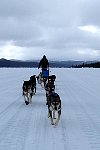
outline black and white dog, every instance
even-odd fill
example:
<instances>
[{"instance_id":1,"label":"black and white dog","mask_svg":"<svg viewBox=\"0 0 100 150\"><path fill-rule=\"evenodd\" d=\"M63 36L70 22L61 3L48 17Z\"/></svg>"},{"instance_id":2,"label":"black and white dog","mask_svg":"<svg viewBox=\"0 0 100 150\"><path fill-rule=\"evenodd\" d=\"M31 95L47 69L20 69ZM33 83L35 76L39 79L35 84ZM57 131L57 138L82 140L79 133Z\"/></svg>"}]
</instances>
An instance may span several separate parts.
<instances>
[{"instance_id":1,"label":"black and white dog","mask_svg":"<svg viewBox=\"0 0 100 150\"><path fill-rule=\"evenodd\" d=\"M55 81L55 75L50 76L47 78L46 85L45 85L45 90L46 90L46 99L48 97L48 95L55 92L55 85L54 85L54 81ZM53 76L54 76L54 77ZM47 104L47 103L46 104Z\"/></svg>"},{"instance_id":2,"label":"black and white dog","mask_svg":"<svg viewBox=\"0 0 100 150\"><path fill-rule=\"evenodd\" d=\"M53 125L57 125L60 119L61 113L61 101L60 96L56 93L55 92L50 94L49 94L47 98L48 110L48 117L50 117L51 124Z\"/></svg>"},{"instance_id":3,"label":"black and white dog","mask_svg":"<svg viewBox=\"0 0 100 150\"><path fill-rule=\"evenodd\" d=\"M36 93L36 75L32 75L34 76L31 76L29 82L30 80L30 83L32 86L34 94Z\"/></svg>"},{"instance_id":4,"label":"black and white dog","mask_svg":"<svg viewBox=\"0 0 100 150\"><path fill-rule=\"evenodd\" d=\"M30 81L31 80L27 81L24 81L22 88L23 92L24 99L27 106L29 103L32 103L32 97L34 94L33 87Z\"/></svg>"},{"instance_id":5,"label":"black and white dog","mask_svg":"<svg viewBox=\"0 0 100 150\"><path fill-rule=\"evenodd\" d=\"M46 98L47 98L49 94L53 93L55 90L55 85L49 80L47 80L45 87L46 94Z\"/></svg>"},{"instance_id":6,"label":"black and white dog","mask_svg":"<svg viewBox=\"0 0 100 150\"><path fill-rule=\"evenodd\" d=\"M42 72L40 72L38 76L36 76L38 84L39 84L43 87L42 83L43 85L43 81Z\"/></svg>"},{"instance_id":7,"label":"black and white dog","mask_svg":"<svg viewBox=\"0 0 100 150\"><path fill-rule=\"evenodd\" d=\"M55 75L51 75L49 76L48 77L48 81L49 79L52 83L53 85L56 78L56 76Z\"/></svg>"},{"instance_id":8,"label":"black and white dog","mask_svg":"<svg viewBox=\"0 0 100 150\"><path fill-rule=\"evenodd\" d=\"M46 81L46 85L45 86L49 85L48 86L50 85L48 84L53 85L54 85L54 80L55 82L56 76L55 75L51 75L50 77L49 75Z\"/></svg>"}]
</instances>

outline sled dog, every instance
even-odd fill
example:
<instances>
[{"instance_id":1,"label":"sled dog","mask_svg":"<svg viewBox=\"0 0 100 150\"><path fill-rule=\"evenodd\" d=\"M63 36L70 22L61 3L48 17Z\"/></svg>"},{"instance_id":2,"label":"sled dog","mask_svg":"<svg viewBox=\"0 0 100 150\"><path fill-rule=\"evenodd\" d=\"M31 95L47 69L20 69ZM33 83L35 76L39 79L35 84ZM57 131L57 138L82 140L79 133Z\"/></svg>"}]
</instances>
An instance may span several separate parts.
<instances>
[{"instance_id":1,"label":"sled dog","mask_svg":"<svg viewBox=\"0 0 100 150\"><path fill-rule=\"evenodd\" d=\"M41 71L37 77L36 76L37 80L38 84L39 84L43 87L42 83L43 85L43 79Z\"/></svg>"},{"instance_id":2,"label":"sled dog","mask_svg":"<svg viewBox=\"0 0 100 150\"><path fill-rule=\"evenodd\" d=\"M36 92L36 75L34 75L30 77L30 81L29 79L31 85L33 89L33 94L37 93Z\"/></svg>"},{"instance_id":3,"label":"sled dog","mask_svg":"<svg viewBox=\"0 0 100 150\"><path fill-rule=\"evenodd\" d=\"M24 99L27 106L29 103L32 103L32 96L34 95L33 86L31 84L30 80L28 81L24 81L22 88L23 92Z\"/></svg>"},{"instance_id":4,"label":"sled dog","mask_svg":"<svg viewBox=\"0 0 100 150\"><path fill-rule=\"evenodd\" d=\"M55 93L51 93L47 98L48 110L48 117L50 117L51 124L53 125L57 125L60 119L61 113L61 102L60 97L57 93L53 92Z\"/></svg>"}]
</instances>

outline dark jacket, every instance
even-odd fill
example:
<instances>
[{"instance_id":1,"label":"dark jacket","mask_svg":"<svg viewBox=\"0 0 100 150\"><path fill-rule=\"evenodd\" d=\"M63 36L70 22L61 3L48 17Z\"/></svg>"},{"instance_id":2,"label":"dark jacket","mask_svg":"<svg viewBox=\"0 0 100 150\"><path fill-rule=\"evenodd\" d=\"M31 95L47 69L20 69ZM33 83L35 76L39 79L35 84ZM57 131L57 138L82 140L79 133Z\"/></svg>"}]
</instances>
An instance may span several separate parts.
<instances>
[{"instance_id":1,"label":"dark jacket","mask_svg":"<svg viewBox=\"0 0 100 150\"><path fill-rule=\"evenodd\" d=\"M49 67L49 63L47 59L48 58L42 58L39 63L38 69L39 68L41 67L43 69L47 69Z\"/></svg>"}]
</instances>

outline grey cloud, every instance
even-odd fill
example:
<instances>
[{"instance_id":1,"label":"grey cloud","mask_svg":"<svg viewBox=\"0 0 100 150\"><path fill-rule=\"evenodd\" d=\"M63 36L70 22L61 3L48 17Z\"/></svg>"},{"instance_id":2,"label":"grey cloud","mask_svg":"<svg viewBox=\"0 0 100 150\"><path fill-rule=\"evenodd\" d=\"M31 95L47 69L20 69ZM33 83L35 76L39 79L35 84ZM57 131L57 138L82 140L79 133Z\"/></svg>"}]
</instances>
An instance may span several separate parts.
<instances>
[{"instance_id":1,"label":"grey cloud","mask_svg":"<svg viewBox=\"0 0 100 150\"><path fill-rule=\"evenodd\" d=\"M89 0L85 0L81 3L80 4L80 14L79 14L81 18L81 23L84 25L88 24L92 24L95 25L100 26L100 16L99 18L100 10L100 1L98 0L91 0L93 1Z\"/></svg>"},{"instance_id":2,"label":"grey cloud","mask_svg":"<svg viewBox=\"0 0 100 150\"><path fill-rule=\"evenodd\" d=\"M41 35L41 32L37 24L33 21L29 22L30 21L26 22L27 21L23 22L22 22L18 20L15 18L8 18L6 19L1 19L0 22L0 39L3 40L20 40L29 39L33 37L36 37Z\"/></svg>"},{"instance_id":3,"label":"grey cloud","mask_svg":"<svg viewBox=\"0 0 100 150\"><path fill-rule=\"evenodd\" d=\"M61 57L59 55L59 51L63 52L61 55L62 59L63 57L68 59L72 57L76 59L77 55L77 49L93 49L100 50L99 42L100 38L100 36L98 35L83 31L78 28L80 26L87 25L89 24L96 25L99 27L100 23L100 19L98 14L100 14L99 4L100 4L99 0L75 0L71 1L65 0L50 0L52 1L46 0L37 1L35 0L25 0L21 1L17 0L4 0L0 2L0 41L1 39L0 46L1 46L5 43L12 40L14 45L23 49L20 54L20 57L25 58L31 58L31 56L28 52L33 52L38 56L42 55L42 53L46 53L51 59L52 55L52 51L55 58ZM58 52L58 57L57 55ZM16 55L18 58L17 54Z\"/></svg>"}]
</instances>

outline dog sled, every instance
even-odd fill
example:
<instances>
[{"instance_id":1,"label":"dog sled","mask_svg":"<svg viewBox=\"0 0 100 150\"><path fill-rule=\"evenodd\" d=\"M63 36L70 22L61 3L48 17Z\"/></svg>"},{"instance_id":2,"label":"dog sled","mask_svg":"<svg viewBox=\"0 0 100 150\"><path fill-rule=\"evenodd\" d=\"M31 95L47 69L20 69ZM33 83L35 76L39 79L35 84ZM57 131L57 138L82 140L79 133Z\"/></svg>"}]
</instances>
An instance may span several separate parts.
<instances>
[{"instance_id":1,"label":"dog sled","mask_svg":"<svg viewBox=\"0 0 100 150\"><path fill-rule=\"evenodd\" d=\"M49 74L49 69L47 70L48 69L44 69L43 68L42 73L43 78L48 78Z\"/></svg>"},{"instance_id":2,"label":"dog sled","mask_svg":"<svg viewBox=\"0 0 100 150\"><path fill-rule=\"evenodd\" d=\"M45 87L45 86L47 79L49 76L49 69L42 69L42 76L44 84L44 89Z\"/></svg>"}]
</instances>

